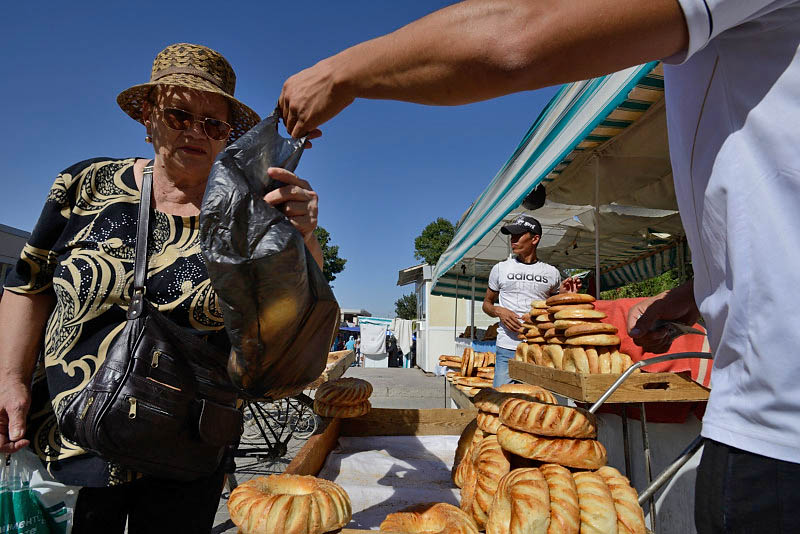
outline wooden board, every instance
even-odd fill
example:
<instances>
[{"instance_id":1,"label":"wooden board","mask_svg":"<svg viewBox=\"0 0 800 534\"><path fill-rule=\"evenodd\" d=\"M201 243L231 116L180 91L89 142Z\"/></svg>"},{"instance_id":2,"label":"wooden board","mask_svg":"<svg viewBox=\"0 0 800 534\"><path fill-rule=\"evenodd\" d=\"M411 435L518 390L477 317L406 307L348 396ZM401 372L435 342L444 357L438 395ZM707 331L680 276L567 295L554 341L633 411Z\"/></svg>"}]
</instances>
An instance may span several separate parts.
<instances>
[{"instance_id":1,"label":"wooden board","mask_svg":"<svg viewBox=\"0 0 800 534\"><path fill-rule=\"evenodd\" d=\"M606 403L662 402L694 402L707 400L710 390L693 381L688 371L679 373L633 373L606 401ZM511 378L530 384L543 387L555 393L581 402L592 403L597 401L620 376L616 374L585 374L570 372L518 361L509 361L509 374Z\"/></svg>"},{"instance_id":2,"label":"wooden board","mask_svg":"<svg viewBox=\"0 0 800 534\"><path fill-rule=\"evenodd\" d=\"M477 411L473 404L470 396L452 384L451 383L449 389L450 397L459 409L463 410L472 411Z\"/></svg>"},{"instance_id":3,"label":"wooden board","mask_svg":"<svg viewBox=\"0 0 800 534\"><path fill-rule=\"evenodd\" d=\"M340 378L355 360L355 351L337 351L329 353L325 371L312 383L304 387L304 389L316 389L324 382Z\"/></svg>"},{"instance_id":4,"label":"wooden board","mask_svg":"<svg viewBox=\"0 0 800 534\"><path fill-rule=\"evenodd\" d=\"M447 409L388 409L374 408L368 413L361 417L341 420L341 435L348 436L371 436L416 435L460 435L464 428L475 416L474 411Z\"/></svg>"}]
</instances>

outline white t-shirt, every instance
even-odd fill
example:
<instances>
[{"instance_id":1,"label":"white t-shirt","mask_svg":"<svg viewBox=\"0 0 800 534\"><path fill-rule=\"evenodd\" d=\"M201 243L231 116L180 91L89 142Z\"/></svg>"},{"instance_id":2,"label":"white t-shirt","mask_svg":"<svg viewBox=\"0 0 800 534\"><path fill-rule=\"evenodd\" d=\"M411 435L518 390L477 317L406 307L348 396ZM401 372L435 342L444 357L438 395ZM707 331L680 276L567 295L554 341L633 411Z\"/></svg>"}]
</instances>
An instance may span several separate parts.
<instances>
[{"instance_id":1,"label":"white t-shirt","mask_svg":"<svg viewBox=\"0 0 800 534\"><path fill-rule=\"evenodd\" d=\"M800 2L755 0L679 0L688 23L690 39L688 51L664 61L677 64L664 67L670 149L675 185L682 220L692 252L695 296L708 327L710 344L715 355L710 402L703 421L703 435L732 446L777 459L800 463L800 328L797 321L800 287L800 228L797 214L800 204Z\"/></svg>"},{"instance_id":2,"label":"white t-shirt","mask_svg":"<svg viewBox=\"0 0 800 534\"><path fill-rule=\"evenodd\" d=\"M561 281L560 271L551 265L538 261L532 264L526 264L518 261L515 257L496 264L491 271L488 284L489 289L499 293L499 305L509 309L520 315L530 311L530 305L533 300L543 300L558 292ZM501 323L497 336L497 347L515 350L520 341L517 337L517 333L509 330Z\"/></svg>"}]
</instances>

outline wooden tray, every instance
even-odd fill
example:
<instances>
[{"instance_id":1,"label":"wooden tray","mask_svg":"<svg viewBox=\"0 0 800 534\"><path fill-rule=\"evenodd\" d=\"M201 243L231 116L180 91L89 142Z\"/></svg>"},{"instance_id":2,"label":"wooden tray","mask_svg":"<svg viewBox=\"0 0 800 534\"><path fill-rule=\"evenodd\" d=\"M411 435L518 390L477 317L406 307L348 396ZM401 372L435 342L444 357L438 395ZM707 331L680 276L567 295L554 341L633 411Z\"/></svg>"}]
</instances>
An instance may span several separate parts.
<instances>
[{"instance_id":1,"label":"wooden tray","mask_svg":"<svg viewBox=\"0 0 800 534\"><path fill-rule=\"evenodd\" d=\"M313 382L302 389L316 389L324 382L340 378L355 360L355 351L337 351L329 353L325 371Z\"/></svg>"},{"instance_id":2,"label":"wooden tray","mask_svg":"<svg viewBox=\"0 0 800 534\"><path fill-rule=\"evenodd\" d=\"M460 435L464 428L474 417L474 413L470 411L447 409L428 409L424 410L410 409L385 409L373 408L369 413L361 417L350 419L324 419L322 430L310 438L287 467L285 473L289 474L317 476L328 455L335 447L339 436L359 436L416 435ZM376 534L374 530L346 529L339 531L343 534Z\"/></svg>"},{"instance_id":3,"label":"wooden tray","mask_svg":"<svg viewBox=\"0 0 800 534\"><path fill-rule=\"evenodd\" d=\"M463 391L456 387L454 384L450 383L448 388L450 397L459 409L463 410L472 411L476 410L472 402L472 397L468 395Z\"/></svg>"},{"instance_id":4,"label":"wooden tray","mask_svg":"<svg viewBox=\"0 0 800 534\"><path fill-rule=\"evenodd\" d=\"M694 402L707 400L710 390L693 381L688 371L677 373L634 373L604 402L611 403L668 402ZM518 361L509 361L509 374L511 378L530 384L543 387L555 393L581 402L592 403L597 401L620 376L616 374L586 374L570 372Z\"/></svg>"}]
</instances>

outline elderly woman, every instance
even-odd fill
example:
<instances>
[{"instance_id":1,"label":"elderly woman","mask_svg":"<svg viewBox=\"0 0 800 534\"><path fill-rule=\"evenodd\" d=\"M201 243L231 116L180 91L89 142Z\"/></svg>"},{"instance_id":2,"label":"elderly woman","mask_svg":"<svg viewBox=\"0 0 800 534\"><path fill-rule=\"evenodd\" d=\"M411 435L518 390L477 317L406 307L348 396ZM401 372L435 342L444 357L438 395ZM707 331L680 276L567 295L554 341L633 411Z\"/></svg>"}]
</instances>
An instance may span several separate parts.
<instances>
[{"instance_id":1,"label":"elderly woman","mask_svg":"<svg viewBox=\"0 0 800 534\"><path fill-rule=\"evenodd\" d=\"M209 532L219 501L223 477L220 467L212 476L188 482L158 480L130 471L83 450L60 435L54 412L85 386L104 359L111 340L122 329L131 294L135 236L143 169L153 160L152 220L146 292L148 299L177 324L219 346L226 345L223 320L201 256L197 219L211 166L218 153L260 120L256 113L233 97L236 76L224 56L201 45L179 44L169 46L155 57L150 83L134 86L118 95L118 103L125 112L146 127L146 141L154 146L154 157L118 159L96 158L75 164L57 176L32 235L6 285L0 311L0 452L13 453L29 443L58 481L82 487L77 502L73 532L123 532L127 520L129 532ZM304 237L317 262L322 263L322 250L312 234L317 222L317 196L306 181L285 170L272 167L268 175L288 185L267 194L265 200L283 211ZM36 366L42 343L43 365ZM159 443L152 443L153 454L157 456Z\"/></svg>"}]
</instances>

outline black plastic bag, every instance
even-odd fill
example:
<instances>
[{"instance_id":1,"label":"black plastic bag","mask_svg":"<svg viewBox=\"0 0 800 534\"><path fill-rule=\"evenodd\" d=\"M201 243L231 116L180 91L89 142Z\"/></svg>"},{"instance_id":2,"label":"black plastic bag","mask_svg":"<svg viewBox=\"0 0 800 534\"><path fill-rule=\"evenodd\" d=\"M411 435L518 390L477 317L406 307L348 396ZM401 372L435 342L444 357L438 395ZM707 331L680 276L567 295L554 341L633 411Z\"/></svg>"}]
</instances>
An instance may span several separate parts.
<instances>
[{"instance_id":1,"label":"black plastic bag","mask_svg":"<svg viewBox=\"0 0 800 534\"><path fill-rule=\"evenodd\" d=\"M261 122L222 152L213 165L201 208L200 221L200 240L212 286L217 293L232 348L228 363L228 372L235 386L250 397L279 398L292 394L317 378L324 370L328 353L339 322L339 306L322 272L305 246L302 236L281 212L264 201L263 195L282 184L268 178L267 169L272 166L294 171L302 154L304 140L283 139L277 132L279 117L276 112Z\"/></svg>"}]
</instances>

